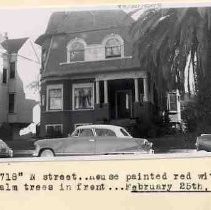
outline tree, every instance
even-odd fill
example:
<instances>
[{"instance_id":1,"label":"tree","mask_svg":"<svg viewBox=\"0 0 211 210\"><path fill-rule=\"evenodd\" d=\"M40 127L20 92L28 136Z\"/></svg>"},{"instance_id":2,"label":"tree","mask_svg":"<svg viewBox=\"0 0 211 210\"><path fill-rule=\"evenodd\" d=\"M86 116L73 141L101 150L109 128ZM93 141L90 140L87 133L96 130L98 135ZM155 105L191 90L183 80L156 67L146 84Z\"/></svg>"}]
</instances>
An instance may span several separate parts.
<instances>
[{"instance_id":1,"label":"tree","mask_svg":"<svg viewBox=\"0 0 211 210\"><path fill-rule=\"evenodd\" d=\"M132 32L136 38L136 44L140 50L139 51L139 55L140 61L149 72L159 86L169 89L178 88L182 91L184 91L184 72L187 61L188 55L192 55L190 61L193 65L193 69L197 85L209 72L209 58L211 55L211 44L210 40L211 30L211 8L154 8L146 11L139 17L132 27Z\"/></svg>"},{"instance_id":2,"label":"tree","mask_svg":"<svg viewBox=\"0 0 211 210\"><path fill-rule=\"evenodd\" d=\"M194 109L196 113L196 118L197 126L200 127L199 125L202 121L211 124L211 104L210 106L211 93L207 90L211 89L211 72L210 68L211 64L211 8L208 7L204 8L200 7L200 8L193 7L191 8L156 8L150 9L144 12L139 17L132 27L132 32L136 40L135 43L139 50L138 52L140 60L145 69L149 72L159 91L167 90L179 89L181 93L185 92L184 84L185 82L185 69L188 69L188 78L192 70L193 72L195 83L195 92L196 96L194 101L194 105L191 105ZM190 80L188 79L188 91L191 92L190 84Z\"/></svg>"}]
</instances>

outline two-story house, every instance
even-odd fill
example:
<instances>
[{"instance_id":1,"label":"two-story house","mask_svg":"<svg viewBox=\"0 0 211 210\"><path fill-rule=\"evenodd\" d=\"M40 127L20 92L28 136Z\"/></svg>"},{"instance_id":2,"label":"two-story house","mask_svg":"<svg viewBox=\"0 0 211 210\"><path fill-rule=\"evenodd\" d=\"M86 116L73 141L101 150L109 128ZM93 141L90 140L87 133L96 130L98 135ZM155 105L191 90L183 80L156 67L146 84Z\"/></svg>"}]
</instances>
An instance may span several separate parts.
<instances>
[{"instance_id":1,"label":"two-story house","mask_svg":"<svg viewBox=\"0 0 211 210\"><path fill-rule=\"evenodd\" d=\"M30 85L34 82L39 81L40 59L39 46L37 45L28 38L13 39L9 39L6 37L4 41L1 42L0 71L0 98L1 96L0 105L0 126L4 123L8 123L11 129L10 136L7 136L8 139L16 139L20 138L19 133L20 129L28 125L33 122L33 109L35 105L39 104L39 92L32 89ZM41 113L37 113L38 115Z\"/></svg>"},{"instance_id":2,"label":"two-story house","mask_svg":"<svg viewBox=\"0 0 211 210\"><path fill-rule=\"evenodd\" d=\"M42 48L41 90L41 136L47 136L66 135L72 131L77 125L102 123L121 125L131 129L136 127L138 123L144 123L150 118L152 111L151 106L157 97L155 85L151 82L150 77L146 70L142 68L138 58L138 54L133 44L132 36L130 30L134 20L122 10L99 10L97 11L54 12L50 18L45 34L41 35L36 41Z\"/></svg>"}]
</instances>

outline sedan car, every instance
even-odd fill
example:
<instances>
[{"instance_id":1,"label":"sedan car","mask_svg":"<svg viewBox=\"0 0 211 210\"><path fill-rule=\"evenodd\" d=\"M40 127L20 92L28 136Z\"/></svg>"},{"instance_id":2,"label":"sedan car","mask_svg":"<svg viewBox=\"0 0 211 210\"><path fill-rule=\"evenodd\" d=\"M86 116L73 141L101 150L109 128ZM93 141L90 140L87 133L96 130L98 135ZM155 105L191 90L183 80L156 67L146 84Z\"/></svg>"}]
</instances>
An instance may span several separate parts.
<instances>
[{"instance_id":1,"label":"sedan car","mask_svg":"<svg viewBox=\"0 0 211 210\"><path fill-rule=\"evenodd\" d=\"M0 139L0 157L13 157L13 150L10 148L8 146L4 141Z\"/></svg>"},{"instance_id":2,"label":"sedan car","mask_svg":"<svg viewBox=\"0 0 211 210\"><path fill-rule=\"evenodd\" d=\"M195 145L197 150L200 151L198 150L203 150L209 152L211 152L211 134L201 134L201 136L197 137Z\"/></svg>"},{"instance_id":3,"label":"sedan car","mask_svg":"<svg viewBox=\"0 0 211 210\"><path fill-rule=\"evenodd\" d=\"M35 144L35 151L33 156L53 156L76 155L97 155L120 154L126 154L153 153L152 147L152 143L145 139L139 138L134 138L123 128L118 126L108 125L87 125L85 126L78 126L72 134L66 138L45 139L36 141Z\"/></svg>"}]
</instances>

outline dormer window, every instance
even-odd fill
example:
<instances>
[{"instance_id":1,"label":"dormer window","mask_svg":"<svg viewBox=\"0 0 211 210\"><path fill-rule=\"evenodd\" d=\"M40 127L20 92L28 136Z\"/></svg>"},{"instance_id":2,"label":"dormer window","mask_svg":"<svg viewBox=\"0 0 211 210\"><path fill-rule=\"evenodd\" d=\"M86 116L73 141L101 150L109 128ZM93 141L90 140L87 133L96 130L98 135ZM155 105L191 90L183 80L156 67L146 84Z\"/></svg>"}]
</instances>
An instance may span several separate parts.
<instances>
[{"instance_id":1,"label":"dormer window","mask_svg":"<svg viewBox=\"0 0 211 210\"><path fill-rule=\"evenodd\" d=\"M109 39L106 43L105 48L105 56L106 58L115 57L121 57L121 44L119 40L115 38L113 38Z\"/></svg>"},{"instance_id":2,"label":"dormer window","mask_svg":"<svg viewBox=\"0 0 211 210\"><path fill-rule=\"evenodd\" d=\"M107 36L106 36L103 42L103 43L105 47L105 58L114 58L123 57L124 55L124 43L122 39L119 35L115 34L111 34Z\"/></svg>"},{"instance_id":3,"label":"dormer window","mask_svg":"<svg viewBox=\"0 0 211 210\"><path fill-rule=\"evenodd\" d=\"M80 39L75 38L75 39L70 42L67 47L67 56L68 62L84 61L85 59L85 45L84 41L83 41Z\"/></svg>"}]
</instances>

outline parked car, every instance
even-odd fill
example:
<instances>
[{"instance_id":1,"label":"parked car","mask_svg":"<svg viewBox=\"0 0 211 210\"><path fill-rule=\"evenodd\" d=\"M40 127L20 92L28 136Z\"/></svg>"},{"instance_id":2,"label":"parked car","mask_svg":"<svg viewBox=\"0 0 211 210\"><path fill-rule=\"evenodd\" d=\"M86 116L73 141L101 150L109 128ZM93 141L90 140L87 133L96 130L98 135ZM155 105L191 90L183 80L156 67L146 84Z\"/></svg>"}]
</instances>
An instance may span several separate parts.
<instances>
[{"instance_id":1,"label":"parked car","mask_svg":"<svg viewBox=\"0 0 211 210\"><path fill-rule=\"evenodd\" d=\"M33 156L53 156L76 155L96 155L119 154L126 154L153 153L152 143L145 139L139 138L134 138L122 127L110 125L88 125L84 126L78 126L72 134L66 138L61 138L47 139L39 140L34 143L36 149Z\"/></svg>"},{"instance_id":2,"label":"parked car","mask_svg":"<svg viewBox=\"0 0 211 210\"><path fill-rule=\"evenodd\" d=\"M0 141L0 155L1 159L3 157L13 157L13 150L9 147L8 146L1 138Z\"/></svg>"},{"instance_id":3,"label":"parked car","mask_svg":"<svg viewBox=\"0 0 211 210\"><path fill-rule=\"evenodd\" d=\"M197 150L197 151L202 150L209 152L211 152L211 134L201 134L201 136L197 137L195 145Z\"/></svg>"}]
</instances>

